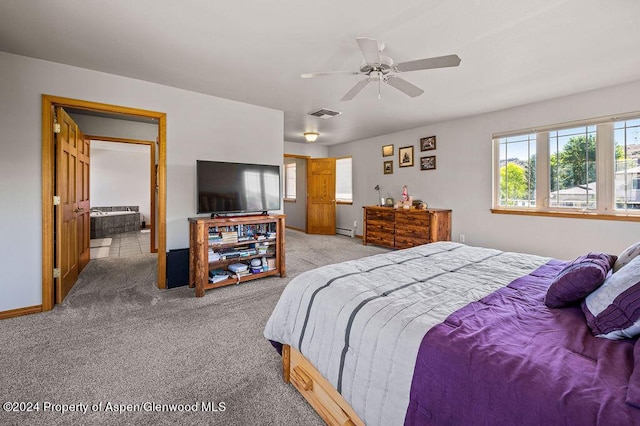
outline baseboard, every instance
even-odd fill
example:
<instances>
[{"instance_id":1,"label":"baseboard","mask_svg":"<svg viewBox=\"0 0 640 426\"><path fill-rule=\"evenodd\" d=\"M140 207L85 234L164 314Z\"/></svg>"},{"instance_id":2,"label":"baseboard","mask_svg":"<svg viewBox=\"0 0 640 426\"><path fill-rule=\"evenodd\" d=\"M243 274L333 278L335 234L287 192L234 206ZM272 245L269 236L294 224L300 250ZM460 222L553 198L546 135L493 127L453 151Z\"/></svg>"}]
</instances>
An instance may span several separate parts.
<instances>
[{"instance_id":1,"label":"baseboard","mask_svg":"<svg viewBox=\"0 0 640 426\"><path fill-rule=\"evenodd\" d=\"M299 228L287 225L285 225L286 230L287 229L290 229L306 233L306 230L304 229Z\"/></svg>"},{"instance_id":2,"label":"baseboard","mask_svg":"<svg viewBox=\"0 0 640 426\"><path fill-rule=\"evenodd\" d=\"M10 310L4 311L0 311L0 320L12 318L20 316L38 313L42 312L42 305L37 305Z\"/></svg>"}]
</instances>

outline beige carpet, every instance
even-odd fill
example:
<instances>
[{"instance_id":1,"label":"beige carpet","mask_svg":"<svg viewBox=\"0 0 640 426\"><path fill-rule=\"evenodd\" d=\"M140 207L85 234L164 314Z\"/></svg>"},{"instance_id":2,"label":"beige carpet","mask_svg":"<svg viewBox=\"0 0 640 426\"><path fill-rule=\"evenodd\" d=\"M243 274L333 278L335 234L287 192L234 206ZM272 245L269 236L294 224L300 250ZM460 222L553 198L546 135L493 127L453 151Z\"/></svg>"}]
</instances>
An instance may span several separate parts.
<instances>
[{"instance_id":1,"label":"beige carpet","mask_svg":"<svg viewBox=\"0 0 640 426\"><path fill-rule=\"evenodd\" d=\"M63 303L48 312L0 321L0 401L45 402L60 404L87 404L96 408L85 413L71 412L0 412L0 425L56 426L61 425L209 425L232 426L293 425L320 426L325 424L295 389L282 381L280 357L263 335L263 329L283 289L292 278L313 267L388 251L374 246L363 246L361 240L344 237L315 236L286 230L286 278L272 277L207 291L204 297L196 298L193 289L185 286L167 290L157 289L156 282L157 255L144 254L123 258L110 258L90 262ZM141 409L144 403L197 405L198 411L166 412ZM139 411L119 412L106 409L107 404L133 404ZM202 403L226 403L225 411L203 411Z\"/></svg>"}]
</instances>

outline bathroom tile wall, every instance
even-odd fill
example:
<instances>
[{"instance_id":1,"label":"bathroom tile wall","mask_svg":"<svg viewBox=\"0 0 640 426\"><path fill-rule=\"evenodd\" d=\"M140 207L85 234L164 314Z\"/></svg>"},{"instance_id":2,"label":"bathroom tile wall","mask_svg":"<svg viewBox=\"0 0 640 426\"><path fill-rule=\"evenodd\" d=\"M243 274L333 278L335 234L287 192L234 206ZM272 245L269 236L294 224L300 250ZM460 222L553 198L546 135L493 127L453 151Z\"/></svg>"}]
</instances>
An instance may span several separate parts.
<instances>
[{"instance_id":1,"label":"bathroom tile wall","mask_svg":"<svg viewBox=\"0 0 640 426\"><path fill-rule=\"evenodd\" d=\"M111 216L109 215L91 217L90 222L90 238L104 238L113 235L140 229L141 221L139 210L139 206L108 206L106 207L92 207L91 210L93 211L97 210L105 212L128 211L132 213Z\"/></svg>"}]
</instances>

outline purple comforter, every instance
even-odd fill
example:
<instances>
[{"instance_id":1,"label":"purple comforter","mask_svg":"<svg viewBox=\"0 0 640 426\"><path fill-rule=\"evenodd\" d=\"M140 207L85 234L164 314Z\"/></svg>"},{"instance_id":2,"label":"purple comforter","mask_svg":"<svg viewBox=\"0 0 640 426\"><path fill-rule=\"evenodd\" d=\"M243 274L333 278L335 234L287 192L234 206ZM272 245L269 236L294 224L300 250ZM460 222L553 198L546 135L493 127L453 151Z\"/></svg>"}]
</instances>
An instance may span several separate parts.
<instances>
[{"instance_id":1,"label":"purple comforter","mask_svg":"<svg viewBox=\"0 0 640 426\"><path fill-rule=\"evenodd\" d=\"M566 262L552 261L528 275L520 278L492 294L457 311L425 335L419 350L411 389L410 402L405 420L407 425L640 425L640 410L625 403L629 382L634 366L634 341L613 341L592 337L579 306L557 309L547 308L542 302L552 279Z\"/></svg>"}]
</instances>

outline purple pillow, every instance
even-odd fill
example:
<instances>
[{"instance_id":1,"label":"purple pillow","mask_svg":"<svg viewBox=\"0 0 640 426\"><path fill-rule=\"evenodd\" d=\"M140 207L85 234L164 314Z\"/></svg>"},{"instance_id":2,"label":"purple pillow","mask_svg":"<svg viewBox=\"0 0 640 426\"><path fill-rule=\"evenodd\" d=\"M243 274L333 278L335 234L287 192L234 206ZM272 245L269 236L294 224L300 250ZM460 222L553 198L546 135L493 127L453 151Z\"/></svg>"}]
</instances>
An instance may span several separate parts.
<instances>
[{"instance_id":1,"label":"purple pillow","mask_svg":"<svg viewBox=\"0 0 640 426\"><path fill-rule=\"evenodd\" d=\"M547 306L551 308L560 308L582 300L602 284L615 263L617 256L601 253L591 253L579 257L565 266L556 276L553 280L548 290L544 301Z\"/></svg>"}]
</instances>

